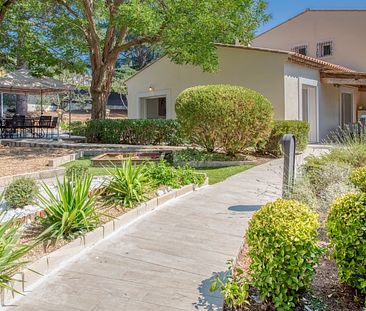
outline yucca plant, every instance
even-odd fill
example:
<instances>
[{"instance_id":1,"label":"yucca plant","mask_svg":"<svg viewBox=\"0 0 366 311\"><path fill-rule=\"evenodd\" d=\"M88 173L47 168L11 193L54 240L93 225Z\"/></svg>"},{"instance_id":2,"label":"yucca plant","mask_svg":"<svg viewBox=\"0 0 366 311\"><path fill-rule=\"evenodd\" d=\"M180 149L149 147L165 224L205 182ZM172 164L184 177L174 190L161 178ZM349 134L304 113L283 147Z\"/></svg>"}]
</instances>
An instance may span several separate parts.
<instances>
[{"instance_id":1,"label":"yucca plant","mask_svg":"<svg viewBox=\"0 0 366 311\"><path fill-rule=\"evenodd\" d=\"M8 289L14 292L17 292L13 287L12 283L17 281L14 277L15 273L19 271L27 262L21 258L34 246L30 245L26 245L21 243L21 233L20 226L15 219L4 221L3 215L0 218L0 289Z\"/></svg>"},{"instance_id":2,"label":"yucca plant","mask_svg":"<svg viewBox=\"0 0 366 311\"><path fill-rule=\"evenodd\" d=\"M120 167L116 167L110 171L111 179L109 183L106 187L106 203L115 206L122 206L130 208L146 199L146 194L151 188L151 183L146 172L146 167L144 164L137 166L138 165L133 165L131 160L123 161Z\"/></svg>"},{"instance_id":3,"label":"yucca plant","mask_svg":"<svg viewBox=\"0 0 366 311\"><path fill-rule=\"evenodd\" d=\"M39 204L44 210L46 217L40 219L41 223L46 227L45 231L40 235L44 239L72 239L96 228L99 222L99 217L96 211L95 203L96 201L96 196L89 193L92 181L91 175L87 175L82 179L79 178L71 179L64 177L62 183L57 179L57 195L54 194L46 184L42 185L46 195L38 195Z\"/></svg>"}]
</instances>

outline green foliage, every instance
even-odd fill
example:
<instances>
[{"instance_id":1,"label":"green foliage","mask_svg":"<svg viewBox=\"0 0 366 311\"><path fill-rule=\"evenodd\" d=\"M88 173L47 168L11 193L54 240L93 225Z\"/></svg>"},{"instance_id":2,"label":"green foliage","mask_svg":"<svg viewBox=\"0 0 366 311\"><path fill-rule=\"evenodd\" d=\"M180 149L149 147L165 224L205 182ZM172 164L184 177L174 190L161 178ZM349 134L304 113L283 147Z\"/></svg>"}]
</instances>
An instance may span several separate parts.
<instances>
[{"instance_id":1,"label":"green foliage","mask_svg":"<svg viewBox=\"0 0 366 311\"><path fill-rule=\"evenodd\" d=\"M277 310L292 310L298 301L299 293L310 285L315 274L315 267L322 253L320 248L317 244L318 215L307 206L296 201L280 199L273 203L266 204L258 211L254 215L251 221L246 235L246 239L249 247L249 255L251 260L250 269L253 284L258 290L262 299L270 299L274 304Z\"/></svg>"},{"instance_id":2,"label":"green foliage","mask_svg":"<svg viewBox=\"0 0 366 311\"><path fill-rule=\"evenodd\" d=\"M68 165L65 170L65 174L68 179L79 178L81 179L85 177L89 172L89 168L87 164L80 162L75 161Z\"/></svg>"},{"instance_id":3,"label":"green foliage","mask_svg":"<svg viewBox=\"0 0 366 311\"><path fill-rule=\"evenodd\" d=\"M360 167L362 168L354 169L349 178L353 185L354 185L363 192L366 192L366 167Z\"/></svg>"},{"instance_id":4,"label":"green foliage","mask_svg":"<svg viewBox=\"0 0 366 311\"><path fill-rule=\"evenodd\" d=\"M90 193L90 189L92 181L92 177L86 175L82 178L71 179L64 177L62 183L57 179L57 195L54 194L46 184L42 185L46 195L38 194L39 206L43 208L46 215L45 219L40 217L40 221L46 228L41 237L45 239L72 239L96 228L99 223L99 217L96 211L95 204L96 196Z\"/></svg>"},{"instance_id":5,"label":"green foliage","mask_svg":"<svg viewBox=\"0 0 366 311\"><path fill-rule=\"evenodd\" d=\"M69 124L65 124L64 129L70 131L72 135L77 136L85 136L86 126L85 122L79 121L74 121Z\"/></svg>"},{"instance_id":6,"label":"green foliage","mask_svg":"<svg viewBox=\"0 0 366 311\"><path fill-rule=\"evenodd\" d=\"M235 267L232 260L228 262L228 270L223 277L219 274L216 274L214 280L211 284L210 288L210 292L215 292L219 289L224 298L225 303L230 309L235 310L239 308L243 308L249 305L249 281L246 277L244 272L240 267Z\"/></svg>"},{"instance_id":7,"label":"green foliage","mask_svg":"<svg viewBox=\"0 0 366 311\"><path fill-rule=\"evenodd\" d=\"M356 288L362 293L366 294L366 193L353 193L337 199L331 208L327 221L327 229L331 244L334 248L334 255L338 267L340 279L347 284Z\"/></svg>"},{"instance_id":8,"label":"green foliage","mask_svg":"<svg viewBox=\"0 0 366 311\"><path fill-rule=\"evenodd\" d=\"M203 150L193 149L181 149L183 150L174 151L173 154L173 162L180 162L201 161L228 161L233 160L233 158L225 154L221 153L211 153Z\"/></svg>"},{"instance_id":9,"label":"green foliage","mask_svg":"<svg viewBox=\"0 0 366 311\"><path fill-rule=\"evenodd\" d=\"M178 123L174 120L135 120L129 119L117 120L107 119L105 120L91 120L86 123L86 136L89 142L98 143L144 145L157 145L161 144L176 145L183 143L183 141Z\"/></svg>"},{"instance_id":10,"label":"green foliage","mask_svg":"<svg viewBox=\"0 0 366 311\"><path fill-rule=\"evenodd\" d=\"M121 166L115 167L111 172L110 170L111 179L109 183L106 187L106 196L105 198L107 203L114 206L121 206L131 208L136 204L145 200L148 191L151 190L151 183L147 174L145 165L133 165L131 160L121 162Z\"/></svg>"},{"instance_id":11,"label":"green foliage","mask_svg":"<svg viewBox=\"0 0 366 311\"><path fill-rule=\"evenodd\" d=\"M293 120L276 120L273 127L272 131L269 137L265 142L261 142L262 145L264 145L263 151L267 153L271 154L275 156L281 156L282 154L281 140L285 134L294 134L296 138L297 147L297 151L301 152L305 150L308 142L309 124L303 121Z\"/></svg>"},{"instance_id":12,"label":"green foliage","mask_svg":"<svg viewBox=\"0 0 366 311\"><path fill-rule=\"evenodd\" d=\"M153 163L148 166L147 173L148 176L155 186L155 187L164 186L168 186L174 188L178 188L185 185L194 184L201 185L205 180L205 174L201 174L197 173L193 169L188 166L175 168L175 167L168 165L165 161L161 161L157 164Z\"/></svg>"},{"instance_id":13,"label":"green foliage","mask_svg":"<svg viewBox=\"0 0 366 311\"><path fill-rule=\"evenodd\" d=\"M272 105L264 96L252 90L237 86L221 85L211 85L209 86L201 86L189 88L181 93L177 99L176 104L177 119L182 128L183 133L188 137L190 142L195 143L205 148L208 152L212 152L217 148L224 148L227 154L232 155L241 152L250 147L254 147L260 141L267 138L271 130L273 113Z\"/></svg>"},{"instance_id":14,"label":"green foliage","mask_svg":"<svg viewBox=\"0 0 366 311\"><path fill-rule=\"evenodd\" d=\"M12 276L27 263L21 258L33 247L22 243L21 238L21 233L20 226L16 220L9 220L3 222L0 218L0 289L8 289L16 293L16 290L12 287L11 283L18 281Z\"/></svg>"},{"instance_id":15,"label":"green foliage","mask_svg":"<svg viewBox=\"0 0 366 311\"><path fill-rule=\"evenodd\" d=\"M32 178L22 177L17 179L7 186L6 191L5 189L4 197L8 204L11 208L15 208L24 207L24 206L32 203L34 198L38 192L38 187L36 181Z\"/></svg>"}]
</instances>

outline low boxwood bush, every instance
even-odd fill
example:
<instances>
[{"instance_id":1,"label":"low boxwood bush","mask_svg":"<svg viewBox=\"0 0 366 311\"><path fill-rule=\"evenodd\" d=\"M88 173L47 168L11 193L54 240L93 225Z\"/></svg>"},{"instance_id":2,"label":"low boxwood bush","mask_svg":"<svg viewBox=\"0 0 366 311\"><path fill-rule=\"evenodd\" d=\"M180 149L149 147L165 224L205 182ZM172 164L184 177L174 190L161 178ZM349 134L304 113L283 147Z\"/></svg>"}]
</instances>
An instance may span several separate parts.
<instances>
[{"instance_id":1,"label":"low boxwood bush","mask_svg":"<svg viewBox=\"0 0 366 311\"><path fill-rule=\"evenodd\" d=\"M305 150L308 142L309 124L303 121L293 120L278 120L274 122L272 131L267 141L261 143L265 147L262 147L263 151L272 155L277 156L282 156L282 145L281 140L285 134L294 134L296 138L297 151L301 152Z\"/></svg>"},{"instance_id":2,"label":"low boxwood bush","mask_svg":"<svg viewBox=\"0 0 366 311\"><path fill-rule=\"evenodd\" d=\"M273 108L270 102L263 96L257 92L243 87L226 85L210 85L208 86L199 86L190 88L182 92L178 97L176 103L176 107L177 119L184 133L190 142L195 143L205 148L208 152L212 152L217 148L223 148L227 154L232 155L241 152L250 147L254 147L261 140L266 139L269 135L272 128Z\"/></svg>"},{"instance_id":3,"label":"low boxwood bush","mask_svg":"<svg viewBox=\"0 0 366 311\"><path fill-rule=\"evenodd\" d=\"M65 172L66 177L70 179L75 178L82 178L86 176L88 174L89 170L89 166L86 164L85 164L78 162L73 162L66 167Z\"/></svg>"},{"instance_id":4,"label":"low boxwood bush","mask_svg":"<svg viewBox=\"0 0 366 311\"><path fill-rule=\"evenodd\" d=\"M308 287L311 283L315 274L314 266L317 264L322 252L318 244L317 234L318 225L318 215L306 205L292 200L284 200L280 199L273 203L266 204L258 211L254 215L251 221L246 235L246 239L249 247L249 255L251 260L250 271L254 287L258 289L262 300L269 300L274 303L276 310L293 310L298 301L300 292Z\"/></svg>"},{"instance_id":5,"label":"low boxwood bush","mask_svg":"<svg viewBox=\"0 0 366 311\"><path fill-rule=\"evenodd\" d=\"M361 291L361 293L366 294L366 193L352 193L337 199L331 207L328 217L326 225L331 244L334 248L333 254L337 264L340 278L343 282Z\"/></svg>"},{"instance_id":6,"label":"low boxwood bush","mask_svg":"<svg viewBox=\"0 0 366 311\"><path fill-rule=\"evenodd\" d=\"M352 184L362 191L362 192L366 192L366 167L363 167L353 170L349 178Z\"/></svg>"},{"instance_id":7,"label":"low boxwood bush","mask_svg":"<svg viewBox=\"0 0 366 311\"><path fill-rule=\"evenodd\" d=\"M20 208L32 203L34 199L38 192L38 188L36 180L32 178L26 177L21 178L17 179L7 186L4 194L4 198L8 204L12 208Z\"/></svg>"},{"instance_id":8,"label":"low boxwood bush","mask_svg":"<svg viewBox=\"0 0 366 311\"><path fill-rule=\"evenodd\" d=\"M159 145L163 144L170 145L178 145L184 142L179 125L176 120L140 120L124 119L120 120L108 119L103 120L91 120L86 122L86 128L85 132L88 142L96 143L113 144L149 145Z\"/></svg>"}]
</instances>

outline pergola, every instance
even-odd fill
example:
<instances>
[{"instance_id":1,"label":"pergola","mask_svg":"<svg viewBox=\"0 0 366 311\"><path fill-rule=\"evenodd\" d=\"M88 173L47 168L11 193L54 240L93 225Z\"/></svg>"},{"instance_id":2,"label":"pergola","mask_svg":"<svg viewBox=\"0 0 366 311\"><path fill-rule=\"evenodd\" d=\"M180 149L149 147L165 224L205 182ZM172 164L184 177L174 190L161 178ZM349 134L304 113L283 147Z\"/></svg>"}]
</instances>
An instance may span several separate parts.
<instances>
[{"instance_id":1,"label":"pergola","mask_svg":"<svg viewBox=\"0 0 366 311\"><path fill-rule=\"evenodd\" d=\"M39 95L41 96L41 114L43 114L43 95L57 94L61 93L70 92L73 90L73 87L65 84L58 80L52 78L40 77L42 78L35 77L30 74L29 70L25 69L21 69L14 72L7 74L6 76L0 77L0 116L3 117L3 108L4 102L3 104L4 93L9 94Z\"/></svg>"},{"instance_id":2,"label":"pergola","mask_svg":"<svg viewBox=\"0 0 366 311\"><path fill-rule=\"evenodd\" d=\"M366 91L366 73L360 72L351 72L331 71L325 71L321 73L321 80L323 83L337 85L342 85L347 86L358 87L359 91Z\"/></svg>"}]
</instances>

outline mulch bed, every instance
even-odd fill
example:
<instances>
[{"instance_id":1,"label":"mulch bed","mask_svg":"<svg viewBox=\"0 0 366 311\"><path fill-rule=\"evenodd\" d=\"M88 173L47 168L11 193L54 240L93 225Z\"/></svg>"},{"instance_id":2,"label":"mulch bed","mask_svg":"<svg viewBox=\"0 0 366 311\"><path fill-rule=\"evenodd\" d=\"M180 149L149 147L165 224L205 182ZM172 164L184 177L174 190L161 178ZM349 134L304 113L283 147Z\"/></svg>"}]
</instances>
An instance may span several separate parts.
<instances>
[{"instance_id":1,"label":"mulch bed","mask_svg":"<svg viewBox=\"0 0 366 311\"><path fill-rule=\"evenodd\" d=\"M329 253L324 255L316 269L317 272L309 292L303 294L300 305L294 311L363 311L362 301L363 303L365 297L360 297L357 293L355 289L340 283L338 277L338 271L335 262ZM231 310L225 306L224 311L262 311L266 310L271 311L275 310L274 306L270 303L259 303L256 289L250 288L250 306L243 309ZM247 247L243 245L236 261L237 266L247 272L249 271L250 260ZM323 241L322 245L327 247L327 241Z\"/></svg>"},{"instance_id":2,"label":"mulch bed","mask_svg":"<svg viewBox=\"0 0 366 311\"><path fill-rule=\"evenodd\" d=\"M52 158L63 156L69 154L74 153L75 151L64 149L53 149L22 147L14 147L4 146L0 144L0 177L9 176L20 174L33 172L50 169L47 165L48 165L48 161Z\"/></svg>"}]
</instances>

